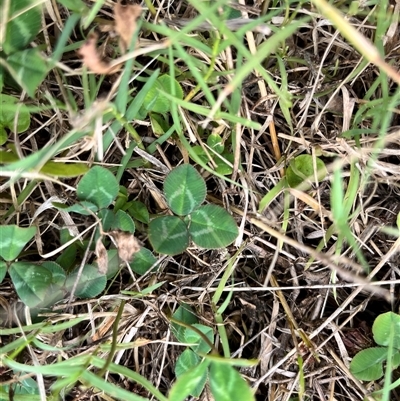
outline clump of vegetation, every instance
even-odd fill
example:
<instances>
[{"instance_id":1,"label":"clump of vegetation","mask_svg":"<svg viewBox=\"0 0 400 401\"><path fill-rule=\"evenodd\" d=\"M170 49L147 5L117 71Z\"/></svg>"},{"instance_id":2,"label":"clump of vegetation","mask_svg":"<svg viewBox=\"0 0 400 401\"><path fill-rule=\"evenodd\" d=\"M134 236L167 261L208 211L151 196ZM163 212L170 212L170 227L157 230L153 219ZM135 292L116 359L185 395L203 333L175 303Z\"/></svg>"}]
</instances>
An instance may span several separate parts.
<instances>
[{"instance_id":1,"label":"clump of vegetation","mask_svg":"<svg viewBox=\"0 0 400 401\"><path fill-rule=\"evenodd\" d=\"M152 2L59 0L44 3L38 0L2 1L0 5L0 378L0 400L57 400L61 398L180 401L199 398L286 401L332 398L338 400L361 399L389 401L399 396L399 306L398 263L400 205L398 201L400 176L398 171L400 76L392 64L398 53L398 7L386 0L363 3L314 1L235 2L225 1ZM357 331L357 322L372 329L372 333ZM378 346L369 348L373 337Z\"/></svg>"}]
</instances>

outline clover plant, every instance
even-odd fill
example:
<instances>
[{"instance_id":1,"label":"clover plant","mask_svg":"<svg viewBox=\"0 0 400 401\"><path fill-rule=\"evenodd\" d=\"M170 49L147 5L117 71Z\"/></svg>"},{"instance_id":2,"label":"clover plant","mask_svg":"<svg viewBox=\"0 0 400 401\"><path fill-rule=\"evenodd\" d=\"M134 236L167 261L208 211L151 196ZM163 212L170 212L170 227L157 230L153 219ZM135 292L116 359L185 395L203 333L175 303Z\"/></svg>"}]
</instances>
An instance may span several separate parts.
<instances>
[{"instance_id":1,"label":"clover plant","mask_svg":"<svg viewBox=\"0 0 400 401\"><path fill-rule=\"evenodd\" d=\"M183 164L170 172L164 181L164 193L168 204L171 210L175 215L157 217L149 222L149 239L156 252L172 255L183 252L188 246L191 240L201 248L214 249L225 247L234 241L238 234L238 229L235 221L226 210L219 206L210 204L201 206L206 196L206 185L204 180L194 167L188 164Z\"/></svg>"},{"instance_id":2,"label":"clover plant","mask_svg":"<svg viewBox=\"0 0 400 401\"><path fill-rule=\"evenodd\" d=\"M2 11L7 13L7 22L0 46L1 50L0 55L2 61L0 64L0 92L5 82L14 87L14 81L31 96L33 97L36 89L45 77L50 67L45 59L41 55L39 48L26 48L37 36L41 27L41 4L30 0L20 0L16 1L5 2ZM5 3L9 4L9 10L5 9Z\"/></svg>"},{"instance_id":3,"label":"clover plant","mask_svg":"<svg viewBox=\"0 0 400 401\"><path fill-rule=\"evenodd\" d=\"M24 132L29 128L30 124L30 115L29 111L25 105L17 105L18 100L17 98L3 94L0 94L0 145L6 143L8 135L6 130L9 130L18 134ZM17 114L17 119L15 122L15 117Z\"/></svg>"},{"instance_id":4,"label":"clover plant","mask_svg":"<svg viewBox=\"0 0 400 401\"><path fill-rule=\"evenodd\" d=\"M400 366L400 315L392 312L388 312L378 316L375 320L372 327L373 336L375 341L379 346L365 349L356 354L352 360L350 366L350 371L357 379L367 381L378 380L384 375L383 364L386 363L387 368L390 361L392 371ZM400 380L396 380L395 386L400 386Z\"/></svg>"},{"instance_id":5,"label":"clover plant","mask_svg":"<svg viewBox=\"0 0 400 401\"><path fill-rule=\"evenodd\" d=\"M189 395L199 398L208 380L213 397L217 401L233 400L250 401L255 399L250 387L233 366L240 363L240 361L220 357L215 349L210 353L214 346L214 334L212 328L199 323L192 308L188 305L181 305L172 316L172 331L175 336L180 342L189 345L178 358L175 367L175 373L177 380L170 390L168 399L172 401L184 401Z\"/></svg>"},{"instance_id":6,"label":"clover plant","mask_svg":"<svg viewBox=\"0 0 400 401\"><path fill-rule=\"evenodd\" d=\"M207 145L212 150L208 150L208 156L202 146L198 145L193 147L194 152L206 163L209 161L210 156L216 166L215 169L216 172L222 175L228 175L232 173L232 166L234 157L232 153L225 150L225 146L220 135L213 133L207 137Z\"/></svg>"}]
</instances>

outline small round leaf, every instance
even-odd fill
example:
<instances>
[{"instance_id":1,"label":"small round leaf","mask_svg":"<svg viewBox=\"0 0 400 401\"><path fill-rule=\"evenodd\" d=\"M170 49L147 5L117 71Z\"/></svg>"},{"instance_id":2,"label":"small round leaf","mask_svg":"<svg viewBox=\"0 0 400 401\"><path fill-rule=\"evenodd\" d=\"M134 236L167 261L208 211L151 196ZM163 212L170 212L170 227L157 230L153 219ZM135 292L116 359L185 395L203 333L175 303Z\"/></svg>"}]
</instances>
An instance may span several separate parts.
<instances>
[{"instance_id":1,"label":"small round leaf","mask_svg":"<svg viewBox=\"0 0 400 401\"><path fill-rule=\"evenodd\" d=\"M190 234L192 239L195 244L202 248L209 249L216 249L225 247L234 241L238 235L238 229L235 221L232 217L226 210L219 206L210 204L201 207L192 213L191 218L191 223L189 229Z\"/></svg>"},{"instance_id":2,"label":"small round leaf","mask_svg":"<svg viewBox=\"0 0 400 401\"><path fill-rule=\"evenodd\" d=\"M0 255L3 259L7 261L11 261L17 258L20 253L27 243L32 239L36 232L36 227L32 226L33 227L23 228L16 225L10 225L1 227L0 244Z\"/></svg>"},{"instance_id":3,"label":"small round leaf","mask_svg":"<svg viewBox=\"0 0 400 401\"><path fill-rule=\"evenodd\" d=\"M168 75L161 75L156 81L154 85L147 93L143 102L143 106L147 111L151 111L157 113L165 113L169 111L171 107L171 100L167 98L163 95L161 91L172 94L171 87L171 77ZM175 88L175 96L180 99L183 99L183 92L179 82L173 79L172 84Z\"/></svg>"},{"instance_id":4,"label":"small round leaf","mask_svg":"<svg viewBox=\"0 0 400 401\"><path fill-rule=\"evenodd\" d=\"M130 216L125 212L121 210L120 210L114 215L114 220L112 224L111 229L116 230L120 230L126 232L132 233L132 235L135 231L135 224Z\"/></svg>"},{"instance_id":5,"label":"small round leaf","mask_svg":"<svg viewBox=\"0 0 400 401\"><path fill-rule=\"evenodd\" d=\"M171 255L175 255L184 252L189 244L189 234L186 226L182 220L175 216L162 216L164 217L159 217L151 221L149 225L149 239L153 247L156 252Z\"/></svg>"},{"instance_id":6,"label":"small round leaf","mask_svg":"<svg viewBox=\"0 0 400 401\"><path fill-rule=\"evenodd\" d=\"M83 269L82 274L79 279L79 282L76 288L75 295L80 298L91 298L96 296L100 294L105 288L107 280L105 275L100 274L97 267L90 265L85 265ZM76 271L68 276L66 282L67 291L71 291L77 278L78 271Z\"/></svg>"},{"instance_id":7,"label":"small round leaf","mask_svg":"<svg viewBox=\"0 0 400 401\"><path fill-rule=\"evenodd\" d=\"M36 37L41 27L41 5L32 7L32 0L20 0L16 1L10 1L9 17L5 19L7 21L5 33L5 40L2 44L4 51L8 54L24 48ZM25 11L21 13L24 9Z\"/></svg>"},{"instance_id":8,"label":"small round leaf","mask_svg":"<svg viewBox=\"0 0 400 401\"><path fill-rule=\"evenodd\" d=\"M368 348L361 351L355 355L350 364L350 371L357 379L362 380L368 381L380 379L383 375L383 368L382 363L387 359L388 353L388 349L385 347L371 347L373 348Z\"/></svg>"},{"instance_id":9,"label":"small round leaf","mask_svg":"<svg viewBox=\"0 0 400 401\"><path fill-rule=\"evenodd\" d=\"M382 346L389 346L389 341L393 335L393 348L400 350L400 315L392 312L385 312L387 313L380 314L375 320L372 327L373 336L376 343Z\"/></svg>"},{"instance_id":10,"label":"small round leaf","mask_svg":"<svg viewBox=\"0 0 400 401\"><path fill-rule=\"evenodd\" d=\"M142 275L148 272L148 271L157 261L157 259L149 249L142 247L141 247L139 251L134 255L133 260L130 264L131 269L136 273Z\"/></svg>"},{"instance_id":11,"label":"small round leaf","mask_svg":"<svg viewBox=\"0 0 400 401\"><path fill-rule=\"evenodd\" d=\"M93 166L90 170L80 181L77 188L77 195L80 200L85 200L94 203L100 208L104 208L110 205L117 196L119 189L118 183L114 175L108 170L100 166Z\"/></svg>"},{"instance_id":12,"label":"small round leaf","mask_svg":"<svg viewBox=\"0 0 400 401\"><path fill-rule=\"evenodd\" d=\"M167 176L164 183L164 191L168 204L173 212L178 215L183 216L189 214L204 202L206 194L206 185L204 180L194 167L188 164L184 164L172 170Z\"/></svg>"},{"instance_id":13,"label":"small round leaf","mask_svg":"<svg viewBox=\"0 0 400 401\"><path fill-rule=\"evenodd\" d=\"M44 267L27 262L15 262L10 267L9 272L16 291L19 297L30 309L45 303L48 288L52 282L52 273Z\"/></svg>"},{"instance_id":14,"label":"small round leaf","mask_svg":"<svg viewBox=\"0 0 400 401\"><path fill-rule=\"evenodd\" d=\"M224 151L224 144L220 135L216 134L210 134L207 139L207 143L210 148L211 148L216 152L220 154Z\"/></svg>"},{"instance_id":15,"label":"small round leaf","mask_svg":"<svg viewBox=\"0 0 400 401\"><path fill-rule=\"evenodd\" d=\"M287 169L286 174L287 181L290 187L295 187L299 185L308 179L314 182L314 171L313 158L311 155L305 154L298 156L292 161ZM318 180L324 179L327 173L325 165L323 161L317 157L316 160L317 174Z\"/></svg>"},{"instance_id":16,"label":"small round leaf","mask_svg":"<svg viewBox=\"0 0 400 401\"><path fill-rule=\"evenodd\" d=\"M127 210L131 215L132 217L145 224L148 224L150 220L149 213L145 204L139 201L132 201L128 203L129 206Z\"/></svg>"},{"instance_id":17,"label":"small round leaf","mask_svg":"<svg viewBox=\"0 0 400 401\"><path fill-rule=\"evenodd\" d=\"M200 353L204 353L204 354L208 353L211 349L210 345L200 336L198 332L190 328L186 328L184 334L185 338L185 342L189 344L194 344L189 347L195 352ZM193 324L192 327L194 327L205 335L208 340L212 345L214 341L214 334L212 328L201 324Z\"/></svg>"},{"instance_id":18,"label":"small round leaf","mask_svg":"<svg viewBox=\"0 0 400 401\"><path fill-rule=\"evenodd\" d=\"M13 132L20 133L25 132L29 128L30 124L30 114L28 108L24 105L19 103L18 99L12 96L0 94L0 126L5 127L9 129ZM17 121L16 130L14 124L15 117L18 112L18 117Z\"/></svg>"},{"instance_id":19,"label":"small round leaf","mask_svg":"<svg viewBox=\"0 0 400 401\"><path fill-rule=\"evenodd\" d=\"M186 349L178 358L175 365L175 374L178 379L171 390L170 395L170 400L184 400L189 394L194 397L199 398L207 380L206 364L200 366L201 358L190 349ZM184 380L179 380L179 379L182 375ZM187 374L192 368L193 370L191 373Z\"/></svg>"},{"instance_id":20,"label":"small round leaf","mask_svg":"<svg viewBox=\"0 0 400 401\"><path fill-rule=\"evenodd\" d=\"M216 362L212 362L210 365L209 379L211 390L215 400L224 401L238 400L245 401L255 401L255 397L250 387L236 369L230 365Z\"/></svg>"}]
</instances>

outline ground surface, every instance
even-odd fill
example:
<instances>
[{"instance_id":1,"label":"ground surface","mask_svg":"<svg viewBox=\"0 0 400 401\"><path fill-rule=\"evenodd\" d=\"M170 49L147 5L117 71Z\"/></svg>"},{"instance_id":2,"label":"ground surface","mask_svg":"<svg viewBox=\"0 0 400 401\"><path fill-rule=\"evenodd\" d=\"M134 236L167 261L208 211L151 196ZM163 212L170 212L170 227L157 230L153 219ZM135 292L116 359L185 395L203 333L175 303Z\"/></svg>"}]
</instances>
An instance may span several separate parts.
<instances>
[{"instance_id":1,"label":"ground surface","mask_svg":"<svg viewBox=\"0 0 400 401\"><path fill-rule=\"evenodd\" d=\"M104 20L113 23L113 2L106 0L87 29L74 28L58 66L49 72L33 98L22 98L26 104L54 106L32 114L31 127L14 142L24 157L55 142L75 128L90 126L87 137L69 145L69 151L57 154L53 159L102 164L115 173L134 138L124 128L117 131L99 161L98 134L107 132L108 122L101 128L104 102L112 102L121 90L135 97L153 71L169 74L173 66L185 102L174 117L169 109L163 115L163 125L181 124L182 134L158 135L150 112L128 122L142 140L147 160L134 152L121 177L120 184L126 188L128 199L143 201L152 217L166 213L162 189L167 170L184 162L193 164L207 182L207 203L222 205L234 217L240 230L238 240L224 249L211 250L190 246L184 253L173 256L156 255L160 261L157 271L133 278L128 269L122 269L95 299L61 299L48 319L66 323L79 316L87 316L81 323L54 333L38 334L38 340L49 349L33 344L16 358L20 363L46 365L95 352L105 358L108 354L97 347L111 341L114 321L122 298L127 301L119 321L118 343L135 341L138 346L117 352L118 363L141 374L166 395L175 379L174 366L183 348L172 336L168 317L182 302L192 306L200 322L218 331L212 299L228 267L233 267L219 302L230 299L222 317L227 333L232 358L258 359L258 365L240 369L259 400L360 400L383 386L383 380L360 382L349 373L349 361L358 351L374 344L371 329L374 320L380 313L399 310L399 258L397 237L381 231L382 227L395 227L400 208L400 128L398 83L357 51L353 42L342 35L346 27L332 24L325 13L308 2L296 3L254 1L233 5L240 18L258 18L272 13L252 31L235 31L240 22L223 22L227 15L200 22L183 34L206 45L210 54L173 34L199 14L195 3L180 1L154 3L155 15L143 4L140 49L151 49L136 57L129 82L123 87L119 81L125 69L106 75L93 74L88 54L81 51L90 30L98 31L101 56L117 59L119 44L112 27L106 30ZM8 176L2 176L2 224L28 225L37 209L52 196L63 195L71 205L76 199L75 189L81 177L46 179L26 176L7 186ZM356 9L349 21L363 35L375 43L384 61L398 70L400 52L398 22L398 3L370 3ZM34 263L61 245L60 228L67 225L59 211L49 206L36 222L42 234L24 250L23 258ZM290 165L300 154L321 158L328 174L300 190L279 187ZM208 162L209 172L195 160L188 148L206 144L210 133L220 134L232 164L226 180L214 174L215 162ZM49 56L70 14L61 4L49 2L37 41ZM93 400L106 399L96 389L77 380L66 399ZM0 296L5 309L21 306L9 275L0 285ZM114 373L107 380L146 398L149 394L143 387ZM79 233L96 221L94 217L69 213ZM264 48L274 33L292 22L301 21L294 31ZM142 245L151 249L145 224L136 221L136 236ZM153 284L164 282L147 296L121 295L122 290L139 292ZM5 215L30 182L35 182L16 211ZM95 259L93 249L86 256L81 245L73 262L77 267L84 257L90 262ZM260 124L256 129L221 115L221 111ZM187 105L196 104L215 111L214 115L203 115ZM210 28L219 19L235 36ZM17 332L0 337L4 346L21 336ZM165 39L167 31L172 46L151 50ZM336 4L342 12L349 12L350 1ZM14 376L8 369L2 374L11 384ZM47 391L53 379L46 376L43 382ZM17 94L18 90L5 86L4 93ZM18 319L12 318L7 324L18 327ZM201 400L213 399L206 389ZM400 394L394 389L391 400L400 399ZM78 48L88 68L83 70ZM181 40L183 53L173 44ZM251 53L255 54L252 65L247 69ZM66 347L62 353L54 352L55 347ZM47 259L56 261L62 252ZM158 32L154 26L170 27ZM21 309L19 324L25 323ZM215 345L222 347L217 335ZM299 354L304 364L299 368ZM91 231L83 237L87 242Z\"/></svg>"}]
</instances>

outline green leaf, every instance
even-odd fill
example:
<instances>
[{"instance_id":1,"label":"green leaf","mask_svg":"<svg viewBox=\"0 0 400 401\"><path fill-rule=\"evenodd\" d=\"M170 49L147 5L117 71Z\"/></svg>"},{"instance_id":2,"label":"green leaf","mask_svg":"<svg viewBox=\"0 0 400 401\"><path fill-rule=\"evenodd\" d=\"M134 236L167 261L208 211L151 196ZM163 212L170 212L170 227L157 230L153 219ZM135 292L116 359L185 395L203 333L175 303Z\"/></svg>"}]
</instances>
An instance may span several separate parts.
<instances>
[{"instance_id":1,"label":"green leaf","mask_svg":"<svg viewBox=\"0 0 400 401\"><path fill-rule=\"evenodd\" d=\"M387 359L388 351L387 347L374 347L363 350L356 354L350 364L350 370L353 375L358 379L367 381L376 380L383 376L383 368L382 363Z\"/></svg>"},{"instance_id":2,"label":"green leaf","mask_svg":"<svg viewBox=\"0 0 400 401\"><path fill-rule=\"evenodd\" d=\"M181 304L172 316L176 320L186 324L186 325L190 325L198 323L198 320L193 310L190 306L186 304ZM181 343L185 343L186 339L185 335L186 327L178 324L179 323L172 322L171 329L174 335Z\"/></svg>"},{"instance_id":3,"label":"green leaf","mask_svg":"<svg viewBox=\"0 0 400 401\"><path fill-rule=\"evenodd\" d=\"M234 241L238 235L238 229L235 221L231 215L226 210L219 206L210 204L201 207L192 213L191 218L191 223L189 229L190 234L194 243L200 247L207 249L216 249L224 247L228 245Z\"/></svg>"},{"instance_id":4,"label":"green leaf","mask_svg":"<svg viewBox=\"0 0 400 401\"><path fill-rule=\"evenodd\" d=\"M208 163L210 159L209 158L202 147L199 145L195 145L197 146L193 146L192 149L193 153L204 163ZM196 161L195 158L191 157L192 160Z\"/></svg>"},{"instance_id":5,"label":"green leaf","mask_svg":"<svg viewBox=\"0 0 400 401\"><path fill-rule=\"evenodd\" d=\"M130 216L125 212L121 210L120 210L115 214L113 223L111 228L114 230L120 230L126 232L132 233L132 235L135 231L135 224Z\"/></svg>"},{"instance_id":6,"label":"green leaf","mask_svg":"<svg viewBox=\"0 0 400 401\"><path fill-rule=\"evenodd\" d=\"M190 213L204 202L206 195L206 185L204 180L194 167L188 164L184 164L172 170L167 176L164 183L164 191L168 204L173 212L181 216L186 215Z\"/></svg>"},{"instance_id":7,"label":"green leaf","mask_svg":"<svg viewBox=\"0 0 400 401\"><path fill-rule=\"evenodd\" d=\"M15 262L10 266L9 273L19 298L30 308L34 308L42 304L45 304L46 300L47 291L52 282L52 273L44 267L27 262Z\"/></svg>"},{"instance_id":8,"label":"green leaf","mask_svg":"<svg viewBox=\"0 0 400 401\"><path fill-rule=\"evenodd\" d=\"M41 27L41 5L32 7L35 3L31 0L9 1L10 6L7 21L5 33L5 39L3 43L0 43L2 46L4 51L8 54L24 48L36 37ZM2 9L3 5L4 1L2 1Z\"/></svg>"},{"instance_id":9,"label":"green leaf","mask_svg":"<svg viewBox=\"0 0 400 401\"><path fill-rule=\"evenodd\" d=\"M130 264L131 269L136 273L142 275L148 272L151 267L157 262L157 259L149 249L142 247L141 247L139 251L140 252L135 253L133 260Z\"/></svg>"},{"instance_id":10,"label":"green leaf","mask_svg":"<svg viewBox=\"0 0 400 401\"><path fill-rule=\"evenodd\" d=\"M186 350L181 353L177 360L175 367L175 374L178 379L181 376L190 369L200 364L200 363L202 359L193 351L191 349L187 348Z\"/></svg>"},{"instance_id":11,"label":"green leaf","mask_svg":"<svg viewBox=\"0 0 400 401\"><path fill-rule=\"evenodd\" d=\"M255 397L250 387L247 383L236 370L236 369L227 364L215 362L211 362L210 366L209 379L211 391L214 397L215 401L230 401L234 400L247 401L255 401Z\"/></svg>"},{"instance_id":12,"label":"green leaf","mask_svg":"<svg viewBox=\"0 0 400 401\"><path fill-rule=\"evenodd\" d=\"M216 134L210 134L207 139L207 143L210 148L211 148L216 152L220 154L224 151L224 144L220 135Z\"/></svg>"},{"instance_id":13,"label":"green leaf","mask_svg":"<svg viewBox=\"0 0 400 401\"><path fill-rule=\"evenodd\" d=\"M204 340L197 332L187 327L184 333L186 343L191 344L190 347L194 352L200 353L207 354L211 349L210 345L206 342ZM203 333L209 340L212 345L214 341L214 334L212 328L201 324L192 324L191 327L194 327Z\"/></svg>"},{"instance_id":14,"label":"green leaf","mask_svg":"<svg viewBox=\"0 0 400 401\"><path fill-rule=\"evenodd\" d=\"M0 150L0 163L4 164L11 163L12 163L19 160L18 156L15 153L7 151Z\"/></svg>"},{"instance_id":15,"label":"green leaf","mask_svg":"<svg viewBox=\"0 0 400 401\"><path fill-rule=\"evenodd\" d=\"M197 363L192 368L189 353L200 359L198 356L188 349L181 354L177 361L175 369L177 378L177 380L170 390L168 400L171 401L183 401L190 395L194 397L200 397L202 391L203 391L207 378L207 369L209 364L208 360L201 363Z\"/></svg>"},{"instance_id":16,"label":"green leaf","mask_svg":"<svg viewBox=\"0 0 400 401\"><path fill-rule=\"evenodd\" d=\"M93 203L85 201L69 206L65 205L66 204L56 202L52 202L52 204L56 209L61 210L67 212L74 212L83 215L90 215L98 211L98 207Z\"/></svg>"},{"instance_id":17,"label":"green leaf","mask_svg":"<svg viewBox=\"0 0 400 401\"><path fill-rule=\"evenodd\" d=\"M31 97L34 97L36 89L42 82L50 69L50 65L42 56L37 48L32 49L28 49L16 52L9 56L7 59L8 68L13 78Z\"/></svg>"},{"instance_id":18,"label":"green leaf","mask_svg":"<svg viewBox=\"0 0 400 401\"><path fill-rule=\"evenodd\" d=\"M153 247L156 252L171 255L183 253L189 244L189 234L186 225L182 220L175 216L162 216L164 217L159 217L151 221L149 225L149 239Z\"/></svg>"},{"instance_id":19,"label":"green leaf","mask_svg":"<svg viewBox=\"0 0 400 401\"><path fill-rule=\"evenodd\" d=\"M0 94L0 126L3 128L7 128L13 132L20 133L24 132L29 128L30 124L30 113L28 108L23 104L19 103L19 99L15 98L15 97L3 94ZM18 113L18 117L16 126L16 130L14 130L14 121L17 113Z\"/></svg>"},{"instance_id":20,"label":"green leaf","mask_svg":"<svg viewBox=\"0 0 400 401\"><path fill-rule=\"evenodd\" d=\"M139 201L132 201L128 203L129 205L127 210L132 216L132 217L141 222L145 224L148 224L150 220L149 215L149 213L145 204Z\"/></svg>"},{"instance_id":21,"label":"green leaf","mask_svg":"<svg viewBox=\"0 0 400 401\"><path fill-rule=\"evenodd\" d=\"M160 91L163 91L167 93L171 94L171 77L168 75L163 75L158 77L154 85L147 93L145 97L143 102L143 106L146 110L150 112L161 113L165 113L169 111L171 107L171 101L163 95ZM174 78L172 83L175 87L175 97L182 100L183 98L183 91L179 83Z\"/></svg>"},{"instance_id":22,"label":"green leaf","mask_svg":"<svg viewBox=\"0 0 400 401\"><path fill-rule=\"evenodd\" d=\"M294 187L299 185L308 179L314 182L314 175L313 157L307 154L296 156L296 158L290 162L290 164L286 171L286 176L289 186ZM324 179L327 173L325 165L323 161L317 157L316 160L317 174L318 180Z\"/></svg>"},{"instance_id":23,"label":"green leaf","mask_svg":"<svg viewBox=\"0 0 400 401\"><path fill-rule=\"evenodd\" d=\"M217 166L216 165L215 171L220 174L223 175L230 175L234 169L230 166L234 164L234 155L231 153L224 153L221 155L225 160L219 159L221 158L217 157L214 160ZM226 159L226 161L231 163L231 165L227 164L225 161Z\"/></svg>"},{"instance_id":24,"label":"green leaf","mask_svg":"<svg viewBox=\"0 0 400 401\"><path fill-rule=\"evenodd\" d=\"M80 298L91 298L95 297L101 293L105 288L107 280L106 276L99 273L98 269L91 265L85 265L83 269L82 274L79 279L79 282L75 291L75 295ZM78 271L76 271L68 276L66 282L67 291L71 291L77 278Z\"/></svg>"},{"instance_id":25,"label":"green leaf","mask_svg":"<svg viewBox=\"0 0 400 401\"><path fill-rule=\"evenodd\" d=\"M76 177L85 174L89 171L89 167L85 164L81 163L65 163L49 161L41 168L40 172L51 176L62 177Z\"/></svg>"},{"instance_id":26,"label":"green leaf","mask_svg":"<svg viewBox=\"0 0 400 401\"><path fill-rule=\"evenodd\" d=\"M57 263L50 261L46 261L41 264L41 266L47 269L52 275L52 284L54 284L58 286L63 286L65 282L66 276L64 269Z\"/></svg>"},{"instance_id":27,"label":"green leaf","mask_svg":"<svg viewBox=\"0 0 400 401\"><path fill-rule=\"evenodd\" d=\"M391 333L395 334L393 335L393 347L398 350L400 349L400 315L392 312L388 312L379 315L375 320L372 327L373 336L376 343L382 346L389 346L389 342L391 337Z\"/></svg>"},{"instance_id":28,"label":"green leaf","mask_svg":"<svg viewBox=\"0 0 400 401\"><path fill-rule=\"evenodd\" d=\"M0 285L4 279L5 276L7 272L7 266L6 262L0 260Z\"/></svg>"},{"instance_id":29,"label":"green leaf","mask_svg":"<svg viewBox=\"0 0 400 401\"><path fill-rule=\"evenodd\" d=\"M3 259L7 261L11 261L17 258L20 253L27 243L32 239L36 232L36 227L32 226L27 228L18 227L17 225L10 225L6 226L0 226L0 255Z\"/></svg>"},{"instance_id":30,"label":"green leaf","mask_svg":"<svg viewBox=\"0 0 400 401\"><path fill-rule=\"evenodd\" d=\"M95 204L100 208L104 208L110 205L117 196L119 189L118 183L114 175L108 170L99 166L94 166L89 171L80 181L77 188L77 195L79 199L89 201Z\"/></svg>"}]
</instances>

